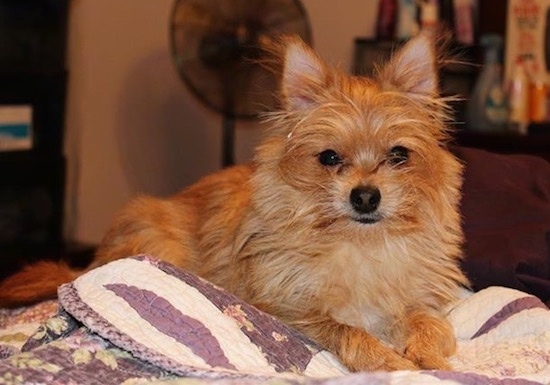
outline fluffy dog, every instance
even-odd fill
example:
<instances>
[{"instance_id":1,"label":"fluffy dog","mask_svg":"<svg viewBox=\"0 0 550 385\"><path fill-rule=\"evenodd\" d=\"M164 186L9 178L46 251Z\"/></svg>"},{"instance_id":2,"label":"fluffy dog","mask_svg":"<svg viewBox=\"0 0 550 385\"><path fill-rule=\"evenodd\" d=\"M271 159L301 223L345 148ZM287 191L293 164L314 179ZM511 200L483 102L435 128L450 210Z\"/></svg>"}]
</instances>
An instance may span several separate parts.
<instances>
[{"instance_id":1,"label":"fluffy dog","mask_svg":"<svg viewBox=\"0 0 550 385\"><path fill-rule=\"evenodd\" d=\"M448 107L438 91L436 40L424 32L407 43L373 78L351 76L326 65L312 49L295 37L284 38L269 47L281 64L280 109L268 117L269 131L250 165L240 165L209 175L177 194L165 199L143 196L132 201L119 214L98 249L90 269L123 257L146 253L193 272L302 331L325 348L335 353L351 370L382 370L448 368L447 357L455 351L454 333L443 311L457 296L458 288L468 282L459 268L462 238L459 210L462 165L446 150ZM0 304L13 306L55 296L57 286L83 273L53 262L39 262L6 279L0 287Z\"/></svg>"}]
</instances>

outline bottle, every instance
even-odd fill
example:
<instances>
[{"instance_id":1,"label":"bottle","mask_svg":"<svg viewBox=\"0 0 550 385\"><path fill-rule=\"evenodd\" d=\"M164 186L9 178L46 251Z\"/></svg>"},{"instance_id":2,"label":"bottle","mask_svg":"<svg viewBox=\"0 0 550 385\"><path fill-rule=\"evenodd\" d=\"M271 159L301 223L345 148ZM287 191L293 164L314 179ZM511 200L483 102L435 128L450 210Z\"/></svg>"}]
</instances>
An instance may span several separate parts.
<instances>
[{"instance_id":1,"label":"bottle","mask_svg":"<svg viewBox=\"0 0 550 385\"><path fill-rule=\"evenodd\" d=\"M379 0L378 19L376 30L376 36L378 40L393 40L395 36L396 25L397 9L397 0Z\"/></svg>"},{"instance_id":2,"label":"bottle","mask_svg":"<svg viewBox=\"0 0 550 385\"><path fill-rule=\"evenodd\" d=\"M535 123L541 123L547 121L547 86L544 77L543 77L538 65L533 61L531 61L531 65L529 69L530 80L529 87L529 112L528 121Z\"/></svg>"},{"instance_id":3,"label":"bottle","mask_svg":"<svg viewBox=\"0 0 550 385\"><path fill-rule=\"evenodd\" d=\"M466 110L466 118L469 129L476 131L491 131L496 132L506 130L508 114L505 91L504 91L502 71L502 54L503 40L501 36L494 34L488 34L481 37L481 44L484 49L484 65L475 84L470 98L467 103Z\"/></svg>"},{"instance_id":4,"label":"bottle","mask_svg":"<svg viewBox=\"0 0 550 385\"><path fill-rule=\"evenodd\" d=\"M454 0L454 31L457 42L466 45L474 45L475 27L477 20L475 20L477 4L474 0Z\"/></svg>"},{"instance_id":5,"label":"bottle","mask_svg":"<svg viewBox=\"0 0 550 385\"><path fill-rule=\"evenodd\" d=\"M437 0L424 0L419 3L420 9L420 29L423 30L432 29L436 28L439 22L439 9Z\"/></svg>"},{"instance_id":6,"label":"bottle","mask_svg":"<svg viewBox=\"0 0 550 385\"><path fill-rule=\"evenodd\" d=\"M416 0L399 0L397 9L398 9L397 25L396 30L396 39L400 41L405 41L409 39L418 33L419 27L417 21L417 5Z\"/></svg>"},{"instance_id":7,"label":"bottle","mask_svg":"<svg viewBox=\"0 0 550 385\"><path fill-rule=\"evenodd\" d=\"M518 56L509 82L508 98L509 110L509 119L510 131L524 135L527 134L529 119L529 78L525 66L526 57Z\"/></svg>"}]
</instances>

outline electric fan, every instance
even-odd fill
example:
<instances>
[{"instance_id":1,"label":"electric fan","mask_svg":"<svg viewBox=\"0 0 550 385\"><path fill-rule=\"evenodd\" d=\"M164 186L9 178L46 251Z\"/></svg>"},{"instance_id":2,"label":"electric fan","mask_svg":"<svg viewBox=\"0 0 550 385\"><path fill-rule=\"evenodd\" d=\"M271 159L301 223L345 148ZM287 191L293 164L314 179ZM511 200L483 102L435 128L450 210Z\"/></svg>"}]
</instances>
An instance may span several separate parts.
<instances>
[{"instance_id":1,"label":"electric fan","mask_svg":"<svg viewBox=\"0 0 550 385\"><path fill-rule=\"evenodd\" d=\"M262 52L259 48L259 39L284 34L297 34L306 42L311 44L311 33L307 15L299 0L176 0L171 15L170 33L172 56L181 78L195 96L206 105L223 116L222 154L222 164L226 166L233 164L234 129L236 119L253 119L263 112L273 109L276 103L274 94L277 87L277 77L261 65Z\"/></svg>"}]
</instances>

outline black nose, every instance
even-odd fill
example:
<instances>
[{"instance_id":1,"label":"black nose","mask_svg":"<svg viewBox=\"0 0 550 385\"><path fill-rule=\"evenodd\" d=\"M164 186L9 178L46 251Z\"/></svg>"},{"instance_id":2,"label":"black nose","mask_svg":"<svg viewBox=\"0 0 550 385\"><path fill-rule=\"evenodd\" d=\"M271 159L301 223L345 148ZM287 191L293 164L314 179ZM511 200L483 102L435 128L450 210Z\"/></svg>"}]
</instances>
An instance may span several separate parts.
<instances>
[{"instance_id":1,"label":"black nose","mask_svg":"<svg viewBox=\"0 0 550 385\"><path fill-rule=\"evenodd\" d=\"M352 189L350 196L350 201L352 206L358 213L365 214L371 213L375 211L379 206L381 199L381 195L379 189L371 186L362 186Z\"/></svg>"}]
</instances>

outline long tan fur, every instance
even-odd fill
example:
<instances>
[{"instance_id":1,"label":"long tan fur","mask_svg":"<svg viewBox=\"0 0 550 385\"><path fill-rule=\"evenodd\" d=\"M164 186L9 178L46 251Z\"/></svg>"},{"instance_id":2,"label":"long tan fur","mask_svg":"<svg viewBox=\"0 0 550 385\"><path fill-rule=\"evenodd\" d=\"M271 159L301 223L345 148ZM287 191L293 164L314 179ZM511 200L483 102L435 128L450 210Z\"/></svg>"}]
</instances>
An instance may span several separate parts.
<instances>
[{"instance_id":1,"label":"long tan fur","mask_svg":"<svg viewBox=\"0 0 550 385\"><path fill-rule=\"evenodd\" d=\"M174 196L164 199L143 196L134 200L118 215L104 239L90 268L127 256L146 253L192 271L301 330L334 353L352 370L448 368L447 358L456 349L452 330L444 314L444 308L456 299L459 286L468 284L459 267L462 237L458 208L462 166L445 148L447 111L445 101L438 96L436 57L433 38L424 33L408 43L374 78L353 77L327 66L309 47L296 38L287 38L269 48L281 59L281 109L267 118L271 128L251 164L233 167L206 177ZM52 269L49 264L32 265L0 285L0 305L24 304L54 294L54 286L79 274L66 268Z\"/></svg>"}]
</instances>

